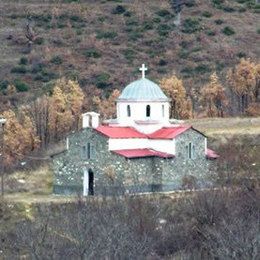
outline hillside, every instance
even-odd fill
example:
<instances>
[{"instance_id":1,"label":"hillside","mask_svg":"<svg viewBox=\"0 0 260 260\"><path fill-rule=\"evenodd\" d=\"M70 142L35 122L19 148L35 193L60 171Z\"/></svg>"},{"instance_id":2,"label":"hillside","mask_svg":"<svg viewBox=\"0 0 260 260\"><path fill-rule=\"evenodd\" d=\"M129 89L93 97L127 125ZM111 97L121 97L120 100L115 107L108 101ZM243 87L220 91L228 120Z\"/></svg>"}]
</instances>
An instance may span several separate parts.
<instances>
[{"instance_id":1,"label":"hillside","mask_svg":"<svg viewBox=\"0 0 260 260\"><path fill-rule=\"evenodd\" d=\"M183 9L181 27L177 29L174 23L175 17L167 0L158 1L154 0L145 1L133 0L77 0L50 1L28 0L24 1L0 0L0 49L1 53L0 68L1 110L21 104L51 90L49 82L64 75L69 77L78 79L86 94L100 93L105 95L115 88L121 89L129 82L137 77L140 64L145 62L149 68L149 77L154 80L158 80L166 75L174 72L185 80L186 89L196 99L197 93L203 82L207 81L210 73L216 70L220 76L224 76L226 69L238 63L240 57L249 57L256 61L259 59L260 50L258 42L259 36L259 5L255 5L253 0L197 0ZM30 32L34 42L29 47L26 35L26 26L29 17L30 23ZM8 84L14 84L17 89L6 90Z\"/></svg>"}]
</instances>

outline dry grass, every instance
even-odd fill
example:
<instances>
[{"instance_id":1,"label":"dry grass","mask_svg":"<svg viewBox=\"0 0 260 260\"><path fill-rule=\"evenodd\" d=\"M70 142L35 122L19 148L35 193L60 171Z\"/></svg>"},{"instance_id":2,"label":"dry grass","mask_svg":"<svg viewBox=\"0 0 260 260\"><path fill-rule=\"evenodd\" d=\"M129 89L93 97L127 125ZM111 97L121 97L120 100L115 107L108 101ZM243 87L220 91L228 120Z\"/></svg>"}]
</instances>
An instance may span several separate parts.
<instances>
[{"instance_id":1,"label":"dry grass","mask_svg":"<svg viewBox=\"0 0 260 260\"><path fill-rule=\"evenodd\" d=\"M174 18L166 19L162 16L160 23L150 22L155 18L159 18L156 12L161 9L170 9L168 0L160 1L156 0L142 1L137 0L123 1L123 5L132 13L131 17L112 14L112 9L121 3L110 1L80 1L83 3L63 4L58 1L42 1L38 0L24 1L18 1L1 0L0 5L0 49L1 53L0 66L0 78L12 81L15 78L20 78L30 85L31 97L38 95L43 83L32 78L36 76L29 73L22 75L15 75L10 73L10 69L18 64L18 60L24 55L30 60L40 59L47 64L50 71L55 72L57 76L68 74L72 71L76 72L86 92L90 92L90 86L95 84L95 76L104 72L110 75L109 81L111 85L106 91L116 88L120 89L139 75L136 70L144 61L149 66L150 70L149 78L158 79L174 71L183 78L186 74L180 73L183 69L189 67L194 69L198 65L204 64L214 70L219 63L223 65L224 69L238 62L237 53L242 52L253 59L257 60L260 52L257 42L257 20L259 15L249 10L243 13L235 12L231 14L215 8L211 4L210 0L201 0L198 5L191 8L185 8L183 14L183 20L190 17L200 19L201 30L191 34L183 34L173 27ZM42 26L38 26L36 21L35 31L46 40L42 45L35 45L31 54L21 54L25 46L24 28L26 21L26 15L61 15L65 13L78 16L86 20L83 27L77 22L73 28L73 22L66 20L61 27L51 27L55 21L42 22ZM197 73L186 80L187 88L199 89L208 78L208 73ZM96 39L97 31L114 31L119 35L114 39ZM95 48L102 54L102 58L86 58L83 54L83 49ZM160 25L168 25L171 29L168 36L159 36L157 27ZM232 26L237 33L232 36L224 36L221 32L224 26ZM54 65L48 62L55 55L63 56L64 62L60 65ZM153 24L153 30L143 30L143 23L146 21ZM125 50L134 51L134 57L130 58L123 54ZM209 18L202 17L202 11L209 11L213 16ZM16 103L23 103L24 94L19 94ZM240 6L231 0L225 0L227 4L235 7ZM190 52L187 57L179 57L182 50ZM158 66L160 59L167 61L167 66ZM225 21L222 25L216 25L214 21L218 19ZM138 25L126 25L130 20L136 21ZM208 30L215 31L215 36L206 35ZM13 36L14 41L5 39L9 34ZM188 42L188 47L181 47L181 42ZM63 43L59 46L53 42L58 39ZM135 40L129 38L139 32Z\"/></svg>"}]
</instances>

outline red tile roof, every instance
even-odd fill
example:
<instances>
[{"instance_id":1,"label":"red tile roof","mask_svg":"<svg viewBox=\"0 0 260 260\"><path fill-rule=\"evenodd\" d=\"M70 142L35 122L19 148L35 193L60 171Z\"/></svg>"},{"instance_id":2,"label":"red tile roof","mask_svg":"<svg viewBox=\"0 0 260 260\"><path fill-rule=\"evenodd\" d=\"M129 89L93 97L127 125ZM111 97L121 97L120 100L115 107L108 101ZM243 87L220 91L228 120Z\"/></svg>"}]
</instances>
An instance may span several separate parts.
<instances>
[{"instance_id":1,"label":"red tile roof","mask_svg":"<svg viewBox=\"0 0 260 260\"><path fill-rule=\"evenodd\" d=\"M149 135L148 135L150 139L173 139L184 132L191 128L191 126L180 126L176 127L168 127L170 128L165 127L160 129Z\"/></svg>"},{"instance_id":2,"label":"red tile roof","mask_svg":"<svg viewBox=\"0 0 260 260\"><path fill-rule=\"evenodd\" d=\"M216 159L220 157L216 152L210 149L207 149L206 157L209 159Z\"/></svg>"},{"instance_id":3,"label":"red tile roof","mask_svg":"<svg viewBox=\"0 0 260 260\"><path fill-rule=\"evenodd\" d=\"M127 150L119 150L111 151L121 156L128 158L135 158L152 157L168 158L172 158L175 157L174 155L162 152L156 151L152 149L131 149Z\"/></svg>"},{"instance_id":4,"label":"red tile roof","mask_svg":"<svg viewBox=\"0 0 260 260\"><path fill-rule=\"evenodd\" d=\"M95 129L98 131L98 132L110 138L139 138L160 139L173 139L184 132L193 127L190 126L186 126L170 127L164 127L150 134L144 134L131 127L116 127L106 126L102 125Z\"/></svg>"},{"instance_id":5,"label":"red tile roof","mask_svg":"<svg viewBox=\"0 0 260 260\"><path fill-rule=\"evenodd\" d=\"M147 138L147 136L146 135L139 132L133 128L129 127L117 127L103 126L99 126L99 127L95 129L100 133L110 138Z\"/></svg>"}]
</instances>

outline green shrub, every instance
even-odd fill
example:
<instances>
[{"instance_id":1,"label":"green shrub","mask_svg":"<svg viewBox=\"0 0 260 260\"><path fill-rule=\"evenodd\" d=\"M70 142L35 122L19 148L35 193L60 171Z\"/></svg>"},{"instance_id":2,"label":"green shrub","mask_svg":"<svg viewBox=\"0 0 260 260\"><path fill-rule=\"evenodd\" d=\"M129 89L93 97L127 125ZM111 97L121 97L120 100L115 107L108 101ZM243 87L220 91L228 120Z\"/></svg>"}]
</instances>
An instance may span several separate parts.
<instances>
[{"instance_id":1,"label":"green shrub","mask_svg":"<svg viewBox=\"0 0 260 260\"><path fill-rule=\"evenodd\" d=\"M46 65L42 63L38 63L32 66L31 73L35 74L41 72L42 71L45 66L46 68Z\"/></svg>"},{"instance_id":2,"label":"green shrub","mask_svg":"<svg viewBox=\"0 0 260 260\"><path fill-rule=\"evenodd\" d=\"M161 21L161 19L159 17L155 17L151 20L155 23L160 23Z\"/></svg>"},{"instance_id":3,"label":"green shrub","mask_svg":"<svg viewBox=\"0 0 260 260\"><path fill-rule=\"evenodd\" d=\"M157 26L157 31L160 36L167 36L171 30L171 27L169 25L165 24L159 24L158 28Z\"/></svg>"},{"instance_id":4,"label":"green shrub","mask_svg":"<svg viewBox=\"0 0 260 260\"><path fill-rule=\"evenodd\" d=\"M178 54L179 58L183 59L187 59L189 55L189 51L185 49L182 49Z\"/></svg>"},{"instance_id":5,"label":"green shrub","mask_svg":"<svg viewBox=\"0 0 260 260\"><path fill-rule=\"evenodd\" d=\"M166 68L158 68L157 71L159 74L166 74L167 72Z\"/></svg>"},{"instance_id":6,"label":"green shrub","mask_svg":"<svg viewBox=\"0 0 260 260\"><path fill-rule=\"evenodd\" d=\"M212 4L216 7L221 6L224 2L226 0L211 0Z\"/></svg>"},{"instance_id":7,"label":"green shrub","mask_svg":"<svg viewBox=\"0 0 260 260\"><path fill-rule=\"evenodd\" d=\"M131 17L132 16L132 12L128 11L127 10L124 14L125 17Z\"/></svg>"},{"instance_id":8,"label":"green shrub","mask_svg":"<svg viewBox=\"0 0 260 260\"><path fill-rule=\"evenodd\" d=\"M34 42L34 43L38 45L42 45L44 42L44 38L40 37L37 37Z\"/></svg>"},{"instance_id":9,"label":"green shrub","mask_svg":"<svg viewBox=\"0 0 260 260\"><path fill-rule=\"evenodd\" d=\"M126 49L122 51L122 52L124 56L128 61L132 61L135 57L135 51L131 49Z\"/></svg>"},{"instance_id":10,"label":"green shrub","mask_svg":"<svg viewBox=\"0 0 260 260\"><path fill-rule=\"evenodd\" d=\"M228 6L224 6L222 7L223 11L227 12L231 12L229 13L234 12L235 12L235 9L232 7Z\"/></svg>"},{"instance_id":11,"label":"green shrub","mask_svg":"<svg viewBox=\"0 0 260 260\"><path fill-rule=\"evenodd\" d=\"M260 28L258 28L257 31L258 34L260 34Z\"/></svg>"},{"instance_id":12,"label":"green shrub","mask_svg":"<svg viewBox=\"0 0 260 260\"><path fill-rule=\"evenodd\" d=\"M163 59L160 59L159 63L157 64L160 66L166 66L167 65L167 61Z\"/></svg>"},{"instance_id":13,"label":"green shrub","mask_svg":"<svg viewBox=\"0 0 260 260\"><path fill-rule=\"evenodd\" d=\"M237 53L237 57L241 59L242 58L246 58L247 54L246 56L246 53L242 52L238 52L240 53Z\"/></svg>"},{"instance_id":14,"label":"green shrub","mask_svg":"<svg viewBox=\"0 0 260 260\"><path fill-rule=\"evenodd\" d=\"M50 61L52 63L56 65L59 65L63 63L63 61L62 57L58 56L60 55L55 55L57 56L52 57Z\"/></svg>"},{"instance_id":15,"label":"green shrub","mask_svg":"<svg viewBox=\"0 0 260 260\"><path fill-rule=\"evenodd\" d=\"M25 68L22 64L22 66L17 66L11 69L11 73L24 74L28 73L27 72L26 66Z\"/></svg>"},{"instance_id":16,"label":"green shrub","mask_svg":"<svg viewBox=\"0 0 260 260\"><path fill-rule=\"evenodd\" d=\"M143 38L143 34L140 32L137 31L133 31L128 34L128 39L131 41L137 41L139 39Z\"/></svg>"},{"instance_id":17,"label":"green shrub","mask_svg":"<svg viewBox=\"0 0 260 260\"><path fill-rule=\"evenodd\" d=\"M112 11L112 14L122 14L126 12L126 11L125 7L121 5L117 5Z\"/></svg>"},{"instance_id":18,"label":"green shrub","mask_svg":"<svg viewBox=\"0 0 260 260\"><path fill-rule=\"evenodd\" d=\"M238 13L239 12L241 13L246 12L247 9L244 7L239 7L238 9Z\"/></svg>"},{"instance_id":19,"label":"green shrub","mask_svg":"<svg viewBox=\"0 0 260 260\"><path fill-rule=\"evenodd\" d=\"M70 18L71 21L74 22L80 23L84 22L84 19L81 17L77 15L71 15Z\"/></svg>"},{"instance_id":20,"label":"green shrub","mask_svg":"<svg viewBox=\"0 0 260 260\"><path fill-rule=\"evenodd\" d=\"M117 37L117 33L113 31L109 31L103 32L105 31L99 31L98 33L97 31L96 38L99 39L113 39Z\"/></svg>"},{"instance_id":21,"label":"green shrub","mask_svg":"<svg viewBox=\"0 0 260 260\"><path fill-rule=\"evenodd\" d=\"M153 29L153 25L152 21L145 21L142 26L142 28L144 31L151 30Z\"/></svg>"},{"instance_id":22,"label":"green shrub","mask_svg":"<svg viewBox=\"0 0 260 260\"><path fill-rule=\"evenodd\" d=\"M40 75L42 76L42 81L44 82L48 82L52 80L57 78L57 75L53 72L51 72L45 69L42 70Z\"/></svg>"},{"instance_id":23,"label":"green shrub","mask_svg":"<svg viewBox=\"0 0 260 260\"><path fill-rule=\"evenodd\" d=\"M188 67L184 67L181 71L181 73L186 75L187 76L192 76L193 74L193 68L189 66Z\"/></svg>"},{"instance_id":24,"label":"green shrub","mask_svg":"<svg viewBox=\"0 0 260 260\"><path fill-rule=\"evenodd\" d=\"M224 23L224 21L220 19L216 19L218 20L215 20L215 24L220 25Z\"/></svg>"},{"instance_id":25,"label":"green shrub","mask_svg":"<svg viewBox=\"0 0 260 260\"><path fill-rule=\"evenodd\" d=\"M21 57L19 63L19 65L27 65L28 63L28 59L25 57Z\"/></svg>"},{"instance_id":26,"label":"green shrub","mask_svg":"<svg viewBox=\"0 0 260 260\"><path fill-rule=\"evenodd\" d=\"M211 70L209 66L205 64L202 64L198 65L196 68L195 66L194 72L200 74L204 74L210 72L211 72Z\"/></svg>"},{"instance_id":27,"label":"green shrub","mask_svg":"<svg viewBox=\"0 0 260 260\"><path fill-rule=\"evenodd\" d=\"M83 52L83 53L85 57L92 58L100 58L102 56L100 52L94 48L86 50Z\"/></svg>"},{"instance_id":28,"label":"green shrub","mask_svg":"<svg viewBox=\"0 0 260 260\"><path fill-rule=\"evenodd\" d=\"M105 88L110 86L111 84L110 82L109 84L110 75L106 73L102 73L98 75L97 75L95 79L94 84L99 88Z\"/></svg>"},{"instance_id":29,"label":"green shrub","mask_svg":"<svg viewBox=\"0 0 260 260\"><path fill-rule=\"evenodd\" d=\"M9 85L9 81L7 80L3 80L1 81L0 82L0 89L1 91L7 89L8 85Z\"/></svg>"},{"instance_id":30,"label":"green shrub","mask_svg":"<svg viewBox=\"0 0 260 260\"><path fill-rule=\"evenodd\" d=\"M185 33L193 33L201 29L200 24L198 20L199 19L193 18L188 18L186 19L185 19L182 25L182 32Z\"/></svg>"},{"instance_id":31,"label":"green shrub","mask_svg":"<svg viewBox=\"0 0 260 260\"><path fill-rule=\"evenodd\" d=\"M222 33L228 36L234 35L235 33L234 29L232 27L226 26L222 31Z\"/></svg>"},{"instance_id":32,"label":"green shrub","mask_svg":"<svg viewBox=\"0 0 260 260\"><path fill-rule=\"evenodd\" d=\"M156 14L161 17L167 17L171 16L171 13L166 9L162 9L158 11L157 10Z\"/></svg>"},{"instance_id":33,"label":"green shrub","mask_svg":"<svg viewBox=\"0 0 260 260\"><path fill-rule=\"evenodd\" d=\"M212 30L207 30L206 33L208 36L215 36L216 34L216 32Z\"/></svg>"},{"instance_id":34,"label":"green shrub","mask_svg":"<svg viewBox=\"0 0 260 260\"><path fill-rule=\"evenodd\" d=\"M29 86L24 82L19 79L16 79L14 82L14 86L15 86L17 91L20 92L25 92L29 90Z\"/></svg>"},{"instance_id":35,"label":"green shrub","mask_svg":"<svg viewBox=\"0 0 260 260\"><path fill-rule=\"evenodd\" d=\"M202 11L202 16L208 18L212 17L212 13L211 13L208 11L204 11L203 13Z\"/></svg>"}]
</instances>

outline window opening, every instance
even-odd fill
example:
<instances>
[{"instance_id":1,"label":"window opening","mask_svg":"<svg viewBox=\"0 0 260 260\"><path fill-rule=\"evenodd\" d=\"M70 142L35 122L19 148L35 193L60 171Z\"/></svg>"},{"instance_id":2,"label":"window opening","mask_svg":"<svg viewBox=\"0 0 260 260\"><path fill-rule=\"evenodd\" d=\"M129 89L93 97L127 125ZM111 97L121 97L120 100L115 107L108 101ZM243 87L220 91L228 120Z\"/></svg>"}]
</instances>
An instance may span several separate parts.
<instances>
[{"instance_id":1,"label":"window opening","mask_svg":"<svg viewBox=\"0 0 260 260\"><path fill-rule=\"evenodd\" d=\"M150 117L151 113L151 109L150 105L147 105L146 108L146 117Z\"/></svg>"}]
</instances>

